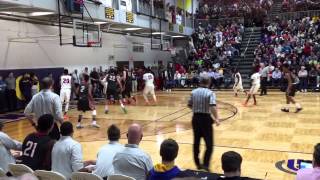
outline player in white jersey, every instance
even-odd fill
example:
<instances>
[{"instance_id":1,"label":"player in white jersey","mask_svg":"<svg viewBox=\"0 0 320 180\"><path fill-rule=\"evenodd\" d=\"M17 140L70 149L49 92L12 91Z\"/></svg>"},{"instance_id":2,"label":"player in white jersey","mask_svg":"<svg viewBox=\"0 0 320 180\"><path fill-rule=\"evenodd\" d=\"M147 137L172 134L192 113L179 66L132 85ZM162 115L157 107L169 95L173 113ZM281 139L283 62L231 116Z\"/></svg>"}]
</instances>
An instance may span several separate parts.
<instances>
[{"instance_id":1,"label":"player in white jersey","mask_svg":"<svg viewBox=\"0 0 320 180\"><path fill-rule=\"evenodd\" d=\"M72 76L68 74L68 70L66 69L65 69L63 74L60 78L60 82L61 88L60 93L60 97L62 104L66 104L65 105L64 115L66 116L67 112L68 112L70 99L71 94Z\"/></svg>"},{"instance_id":2,"label":"player in white jersey","mask_svg":"<svg viewBox=\"0 0 320 180\"><path fill-rule=\"evenodd\" d=\"M246 106L251 97L252 96L254 100L254 105L257 105L256 97L255 95L258 91L260 87L260 76L261 76L259 72L260 67L258 65L255 69L255 73L251 75L252 85L247 97L247 99L244 104L244 106Z\"/></svg>"},{"instance_id":3,"label":"player in white jersey","mask_svg":"<svg viewBox=\"0 0 320 180\"><path fill-rule=\"evenodd\" d=\"M155 105L157 102L157 101L155 93L154 79L154 75L148 70L147 71L143 76L143 80L145 81L145 86L143 91L143 95L146 103L148 105L150 104L147 96L150 94L152 95Z\"/></svg>"},{"instance_id":4,"label":"player in white jersey","mask_svg":"<svg viewBox=\"0 0 320 180\"><path fill-rule=\"evenodd\" d=\"M234 72L235 74L234 75L235 83L233 87L234 92L236 97L238 96L238 92L244 92L247 96L247 93L243 88L242 82L242 78L240 73L238 69L235 69Z\"/></svg>"}]
</instances>

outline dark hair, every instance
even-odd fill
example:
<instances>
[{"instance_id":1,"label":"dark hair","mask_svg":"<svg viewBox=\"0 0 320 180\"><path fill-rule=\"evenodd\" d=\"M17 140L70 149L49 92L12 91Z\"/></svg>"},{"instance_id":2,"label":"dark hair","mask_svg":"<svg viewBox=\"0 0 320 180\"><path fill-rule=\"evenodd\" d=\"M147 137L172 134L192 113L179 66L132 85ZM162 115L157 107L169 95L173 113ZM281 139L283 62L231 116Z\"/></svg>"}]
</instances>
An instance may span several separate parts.
<instances>
[{"instance_id":1,"label":"dark hair","mask_svg":"<svg viewBox=\"0 0 320 180\"><path fill-rule=\"evenodd\" d=\"M314 148L313 157L314 163L316 166L320 166L320 143L319 143L315 145Z\"/></svg>"},{"instance_id":2,"label":"dark hair","mask_svg":"<svg viewBox=\"0 0 320 180\"><path fill-rule=\"evenodd\" d=\"M111 141L118 141L120 137L120 130L116 125L112 124L113 125L109 126L108 131L107 129L108 139Z\"/></svg>"},{"instance_id":3,"label":"dark hair","mask_svg":"<svg viewBox=\"0 0 320 180\"><path fill-rule=\"evenodd\" d=\"M221 158L222 168L224 172L234 172L238 170L241 170L242 157L241 156L239 153L232 151L228 151L223 154Z\"/></svg>"},{"instance_id":4,"label":"dark hair","mask_svg":"<svg viewBox=\"0 0 320 180\"><path fill-rule=\"evenodd\" d=\"M68 121L65 121L65 123L64 121L60 127L60 132L62 136L69 136L74 132L72 123Z\"/></svg>"},{"instance_id":5,"label":"dark hair","mask_svg":"<svg viewBox=\"0 0 320 180\"><path fill-rule=\"evenodd\" d=\"M289 67L290 67L288 63L284 63L282 66L282 68L286 68L289 69Z\"/></svg>"},{"instance_id":6,"label":"dark hair","mask_svg":"<svg viewBox=\"0 0 320 180\"><path fill-rule=\"evenodd\" d=\"M88 82L89 80L89 75L85 74L83 74L83 78L85 82Z\"/></svg>"},{"instance_id":7,"label":"dark hair","mask_svg":"<svg viewBox=\"0 0 320 180\"><path fill-rule=\"evenodd\" d=\"M50 130L50 129L53 125L54 121L54 117L50 114L45 114L41 116L40 116L38 120L37 126L37 130L41 132L46 132Z\"/></svg>"},{"instance_id":8,"label":"dark hair","mask_svg":"<svg viewBox=\"0 0 320 180\"><path fill-rule=\"evenodd\" d=\"M172 161L177 157L179 149L179 147L176 141L172 139L167 139L163 141L160 148L160 155L162 158L162 160L171 162Z\"/></svg>"},{"instance_id":9,"label":"dark hair","mask_svg":"<svg viewBox=\"0 0 320 180\"><path fill-rule=\"evenodd\" d=\"M43 78L41 84L42 82L42 88L44 89L48 89L53 85L53 81L52 78L48 77L44 77L46 78Z\"/></svg>"},{"instance_id":10,"label":"dark hair","mask_svg":"<svg viewBox=\"0 0 320 180\"><path fill-rule=\"evenodd\" d=\"M68 74L68 69L64 69L64 70L63 74L66 75Z\"/></svg>"},{"instance_id":11,"label":"dark hair","mask_svg":"<svg viewBox=\"0 0 320 180\"><path fill-rule=\"evenodd\" d=\"M256 73L260 71L260 66L258 65L254 67L254 73Z\"/></svg>"},{"instance_id":12,"label":"dark hair","mask_svg":"<svg viewBox=\"0 0 320 180\"><path fill-rule=\"evenodd\" d=\"M0 130L2 130L4 126L4 124L1 120L0 122Z\"/></svg>"},{"instance_id":13,"label":"dark hair","mask_svg":"<svg viewBox=\"0 0 320 180\"><path fill-rule=\"evenodd\" d=\"M211 82L210 78L206 76L207 77L200 77L200 82L198 83L202 86L209 86Z\"/></svg>"}]
</instances>

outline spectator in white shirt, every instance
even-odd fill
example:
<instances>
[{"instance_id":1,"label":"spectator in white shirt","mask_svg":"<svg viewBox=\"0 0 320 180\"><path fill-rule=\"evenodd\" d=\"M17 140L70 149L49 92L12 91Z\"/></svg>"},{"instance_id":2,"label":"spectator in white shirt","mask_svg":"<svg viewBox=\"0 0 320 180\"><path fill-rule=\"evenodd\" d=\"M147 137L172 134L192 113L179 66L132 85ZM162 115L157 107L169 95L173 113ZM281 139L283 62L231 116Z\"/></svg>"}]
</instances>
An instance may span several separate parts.
<instances>
[{"instance_id":1,"label":"spectator in white shirt","mask_svg":"<svg viewBox=\"0 0 320 180\"><path fill-rule=\"evenodd\" d=\"M298 75L300 82L300 91L303 92L307 92L308 84L308 72L305 68L305 66L301 66L301 68L299 72L298 71Z\"/></svg>"},{"instance_id":2,"label":"spectator in white shirt","mask_svg":"<svg viewBox=\"0 0 320 180\"><path fill-rule=\"evenodd\" d=\"M174 75L174 79L176 84L176 87L180 87L181 85L180 81L181 79L181 73L180 75L179 71L176 71Z\"/></svg>"},{"instance_id":3,"label":"spectator in white shirt","mask_svg":"<svg viewBox=\"0 0 320 180\"><path fill-rule=\"evenodd\" d=\"M150 156L141 149L140 150L139 145L143 137L142 128L139 124L131 124L128 130L127 136L128 140L128 144L125 145L125 149L123 151L116 154L113 160L114 174L120 174L132 177L138 180L142 180L146 179L148 172L153 168L153 164Z\"/></svg>"},{"instance_id":4,"label":"spectator in white shirt","mask_svg":"<svg viewBox=\"0 0 320 180\"><path fill-rule=\"evenodd\" d=\"M1 121L0 123L0 168L6 172L8 172L8 164L13 163L15 163L15 159L13 155L11 154L10 150L14 150L21 151L22 147L22 143L15 140L11 138L5 133L2 131L4 126L4 125Z\"/></svg>"},{"instance_id":5,"label":"spectator in white shirt","mask_svg":"<svg viewBox=\"0 0 320 180\"><path fill-rule=\"evenodd\" d=\"M282 78L282 74L280 70L279 72L279 68L275 68L275 69L272 73L272 84L274 87L278 87L281 79Z\"/></svg>"},{"instance_id":6,"label":"spectator in white shirt","mask_svg":"<svg viewBox=\"0 0 320 180\"><path fill-rule=\"evenodd\" d=\"M235 38L235 46L238 51L240 51L240 50L242 39L240 32L238 32L236 37Z\"/></svg>"},{"instance_id":7,"label":"spectator in white shirt","mask_svg":"<svg viewBox=\"0 0 320 180\"><path fill-rule=\"evenodd\" d=\"M114 125L112 125L108 128L107 132L109 141L109 143L101 147L97 155L96 169L92 173L95 174L101 177L105 178L108 176L113 174L113 166L112 164L114 156L119 152L123 151L125 147L118 142L120 137L120 131L118 127Z\"/></svg>"},{"instance_id":8,"label":"spectator in white shirt","mask_svg":"<svg viewBox=\"0 0 320 180\"><path fill-rule=\"evenodd\" d=\"M84 171L88 171L88 169L84 168L86 166L93 162L89 161L87 162L83 162L82 151L81 144L73 139L72 137L74 132L72 123L71 123L67 121L62 124L60 128L61 134L62 135L60 139L55 144L52 151L52 171L54 171L58 172L62 174L68 179L70 179L73 172Z\"/></svg>"}]
</instances>

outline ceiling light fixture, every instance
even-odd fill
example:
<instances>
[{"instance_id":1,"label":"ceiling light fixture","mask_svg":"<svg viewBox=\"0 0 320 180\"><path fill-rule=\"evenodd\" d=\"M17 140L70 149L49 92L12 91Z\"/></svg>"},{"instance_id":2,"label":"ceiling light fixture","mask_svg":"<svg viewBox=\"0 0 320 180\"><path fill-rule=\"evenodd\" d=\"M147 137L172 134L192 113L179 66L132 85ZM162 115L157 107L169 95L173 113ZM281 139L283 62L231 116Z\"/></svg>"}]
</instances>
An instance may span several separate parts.
<instances>
[{"instance_id":1,"label":"ceiling light fixture","mask_svg":"<svg viewBox=\"0 0 320 180\"><path fill-rule=\"evenodd\" d=\"M154 32L151 34L156 35L162 35L166 33L162 32Z\"/></svg>"},{"instance_id":2,"label":"ceiling light fixture","mask_svg":"<svg viewBox=\"0 0 320 180\"><path fill-rule=\"evenodd\" d=\"M97 21L93 23L99 25L103 24L107 24L107 22L101 21Z\"/></svg>"},{"instance_id":3,"label":"ceiling light fixture","mask_svg":"<svg viewBox=\"0 0 320 180\"><path fill-rule=\"evenodd\" d=\"M182 38L186 36L177 35L175 36L170 36L173 38Z\"/></svg>"},{"instance_id":4,"label":"ceiling light fixture","mask_svg":"<svg viewBox=\"0 0 320 180\"><path fill-rule=\"evenodd\" d=\"M126 28L123 30L129 31L133 31L143 29L141 28Z\"/></svg>"},{"instance_id":5,"label":"ceiling light fixture","mask_svg":"<svg viewBox=\"0 0 320 180\"><path fill-rule=\"evenodd\" d=\"M0 11L0 13L5 14L11 15L15 13L7 11L6 11Z\"/></svg>"},{"instance_id":6,"label":"ceiling light fixture","mask_svg":"<svg viewBox=\"0 0 320 180\"><path fill-rule=\"evenodd\" d=\"M30 16L42 16L54 14L54 12L33 12L28 15Z\"/></svg>"}]
</instances>

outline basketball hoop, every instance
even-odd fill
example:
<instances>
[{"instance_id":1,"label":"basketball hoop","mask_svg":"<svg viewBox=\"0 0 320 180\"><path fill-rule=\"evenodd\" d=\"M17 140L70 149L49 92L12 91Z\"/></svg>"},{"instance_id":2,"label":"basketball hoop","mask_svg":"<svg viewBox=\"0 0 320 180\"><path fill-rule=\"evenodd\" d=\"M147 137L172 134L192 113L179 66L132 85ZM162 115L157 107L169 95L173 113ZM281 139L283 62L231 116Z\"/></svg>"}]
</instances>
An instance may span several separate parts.
<instances>
[{"instance_id":1,"label":"basketball hoop","mask_svg":"<svg viewBox=\"0 0 320 180\"><path fill-rule=\"evenodd\" d=\"M87 43L88 47L91 47L95 44L97 43L93 41L88 41Z\"/></svg>"},{"instance_id":2,"label":"basketball hoop","mask_svg":"<svg viewBox=\"0 0 320 180\"><path fill-rule=\"evenodd\" d=\"M102 43L101 42L101 34L100 25L92 22L83 21L76 19L74 19L73 22L73 29L74 33L73 38L73 45L79 47L101 47Z\"/></svg>"},{"instance_id":3,"label":"basketball hoop","mask_svg":"<svg viewBox=\"0 0 320 180\"><path fill-rule=\"evenodd\" d=\"M92 41L88 41L87 43L87 47L100 47L100 43L98 42Z\"/></svg>"}]
</instances>

